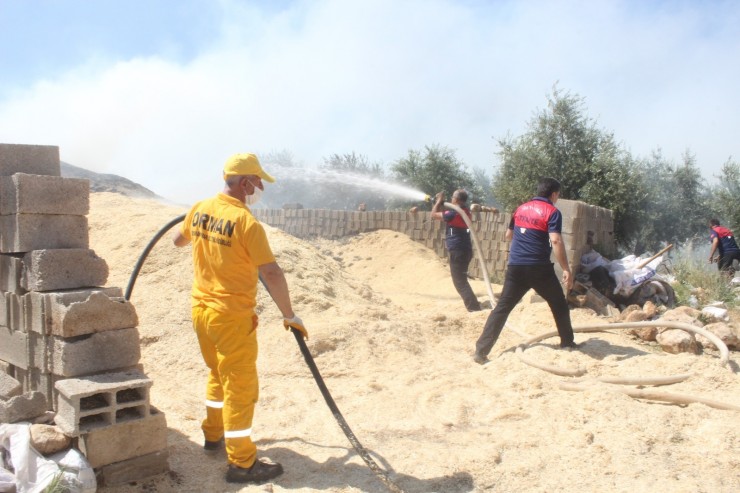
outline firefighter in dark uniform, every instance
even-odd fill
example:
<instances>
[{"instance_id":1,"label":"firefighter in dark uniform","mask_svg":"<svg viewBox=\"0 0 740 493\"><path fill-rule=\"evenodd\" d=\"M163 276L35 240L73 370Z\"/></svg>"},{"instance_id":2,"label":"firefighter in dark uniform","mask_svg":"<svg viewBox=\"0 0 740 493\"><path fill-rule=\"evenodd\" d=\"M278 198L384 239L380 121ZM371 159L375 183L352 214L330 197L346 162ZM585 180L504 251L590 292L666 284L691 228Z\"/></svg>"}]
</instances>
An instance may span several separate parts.
<instances>
[{"instance_id":1,"label":"firefighter in dark uniform","mask_svg":"<svg viewBox=\"0 0 740 493\"><path fill-rule=\"evenodd\" d=\"M449 263L452 280L455 288L463 300L466 308L470 312L480 311L482 308L468 281L467 270L473 254L469 229L463 218L454 210L442 211L445 198L444 192L440 192L435 196L436 200L432 209L432 217L437 220L443 220L446 224L445 244L449 254ZM451 203L458 206L470 218L471 214L466 205L468 194L464 189L457 189L452 196Z\"/></svg>"},{"instance_id":2,"label":"firefighter in dark uniform","mask_svg":"<svg viewBox=\"0 0 740 493\"><path fill-rule=\"evenodd\" d=\"M710 237L712 244L709 256L709 263L717 261L719 270L725 273L729 276L733 276L735 272L733 265L734 260L740 261L740 250L734 238L733 232L728 228L721 226L718 219L709 219L709 225L711 230ZM714 255L716 250L718 255L716 259Z\"/></svg>"},{"instance_id":3,"label":"firefighter in dark uniform","mask_svg":"<svg viewBox=\"0 0 740 493\"><path fill-rule=\"evenodd\" d=\"M539 181L536 197L518 207L514 213L506 235L507 239L512 240L502 293L494 309L489 315L483 330L476 344L474 361L480 364L488 362L487 356L501 333L509 314L530 288L535 290L548 304L555 320L560 339L560 345L564 348L576 348L568 305L561 285L557 278L550 258L553 251L563 273L563 284L570 290L573 284L573 280L561 234L562 224L562 215L555 205L559 197L561 186L559 182L552 178L544 178Z\"/></svg>"}]
</instances>

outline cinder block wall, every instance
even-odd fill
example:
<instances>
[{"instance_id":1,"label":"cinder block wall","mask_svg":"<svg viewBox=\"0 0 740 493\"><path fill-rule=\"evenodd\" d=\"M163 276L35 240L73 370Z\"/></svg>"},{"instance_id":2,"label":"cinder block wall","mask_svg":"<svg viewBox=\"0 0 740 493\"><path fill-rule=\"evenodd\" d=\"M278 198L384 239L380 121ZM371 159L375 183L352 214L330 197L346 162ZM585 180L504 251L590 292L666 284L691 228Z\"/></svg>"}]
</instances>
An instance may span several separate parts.
<instances>
[{"instance_id":1,"label":"cinder block wall","mask_svg":"<svg viewBox=\"0 0 740 493\"><path fill-rule=\"evenodd\" d=\"M360 212L317 209L254 209L253 213L259 220L299 238L320 237L334 239L382 229L387 229L406 234L412 239L424 244L443 258L447 256L444 244L444 223L431 219L431 212L373 211ZM572 270L576 272L580 264L580 256L589 249L589 244L598 245L599 251L608 256L617 253L613 235L613 216L610 210L581 202L561 199L556 203L563 215L563 236ZM473 212L472 217L473 227L490 277L502 279L508 256L508 243L505 239L505 233L511 218L511 214L486 212ZM476 254L468 273L476 278L484 278L480 263Z\"/></svg>"},{"instance_id":2,"label":"cinder block wall","mask_svg":"<svg viewBox=\"0 0 740 493\"><path fill-rule=\"evenodd\" d=\"M61 177L58 147L0 144L0 423L30 421L50 411L56 411L54 421L82 452L95 469L99 482L110 484L123 483L168 471L166 417L149 403L149 387L152 383L144 374L140 362L138 319L133 305L122 297L121 288L105 287L109 267L89 246L87 215L89 211L89 180Z\"/></svg>"}]
</instances>

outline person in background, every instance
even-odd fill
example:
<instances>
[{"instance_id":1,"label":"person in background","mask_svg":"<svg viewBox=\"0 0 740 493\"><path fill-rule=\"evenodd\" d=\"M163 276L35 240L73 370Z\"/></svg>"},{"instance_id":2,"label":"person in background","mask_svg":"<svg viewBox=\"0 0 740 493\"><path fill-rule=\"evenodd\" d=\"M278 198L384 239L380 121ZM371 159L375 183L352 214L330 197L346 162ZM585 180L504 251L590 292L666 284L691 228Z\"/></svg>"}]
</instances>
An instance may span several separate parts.
<instances>
[{"instance_id":1,"label":"person in background","mask_svg":"<svg viewBox=\"0 0 740 493\"><path fill-rule=\"evenodd\" d=\"M709 220L711 246L709 257L709 264L717 260L719 270L730 277L734 276L735 270L733 266L733 261L736 260L740 261L740 250L734 238L733 232L727 228L721 226L718 219L713 218ZM715 259L715 252L717 252L717 256Z\"/></svg>"},{"instance_id":2,"label":"person in background","mask_svg":"<svg viewBox=\"0 0 740 493\"><path fill-rule=\"evenodd\" d=\"M445 243L449 254L450 271L454 287L463 300L468 311L473 312L483 310L469 283L467 272L473 253L469 229L464 220L455 209L443 211L445 197L444 192L439 192L435 197L435 202L432 209L432 218L446 223ZM470 218L471 214L466 205L468 194L466 190L458 189L453 194L451 203L458 206Z\"/></svg>"},{"instance_id":3,"label":"person in background","mask_svg":"<svg viewBox=\"0 0 740 493\"><path fill-rule=\"evenodd\" d=\"M255 154L235 154L226 161L223 173L225 183L222 193L193 205L180 228L173 237L173 243L180 248L192 242L194 277L191 294L193 324L204 361L210 370L206 390L206 417L201 424L205 439L204 448L209 453L225 448L228 462L226 481L237 483L259 482L275 478L283 472L282 465L258 459L256 447L251 438L253 416L259 389L256 363L258 351L257 329L258 318L255 312L258 277L262 280L284 318L284 328L296 330L307 337L305 326L292 309L288 286L283 272L276 262L263 227L253 216L248 206L257 202L264 188L263 181L274 183L274 178L264 171Z\"/></svg>"},{"instance_id":4,"label":"person in background","mask_svg":"<svg viewBox=\"0 0 740 493\"><path fill-rule=\"evenodd\" d=\"M529 289L534 289L548 304L555 320L560 339L560 348L576 348L569 309L562 287L557 278L550 258L553 251L563 273L563 283L569 292L573 285L573 280L561 234L562 224L562 215L555 205L560 195L561 184L553 178L543 178L538 183L537 196L517 208L513 215L505 238L512 241L509 252L508 263L502 293L495 307L489 315L482 332L476 344L474 361L479 364L484 364L489 361L487 357L497 340L511 311Z\"/></svg>"}]
</instances>

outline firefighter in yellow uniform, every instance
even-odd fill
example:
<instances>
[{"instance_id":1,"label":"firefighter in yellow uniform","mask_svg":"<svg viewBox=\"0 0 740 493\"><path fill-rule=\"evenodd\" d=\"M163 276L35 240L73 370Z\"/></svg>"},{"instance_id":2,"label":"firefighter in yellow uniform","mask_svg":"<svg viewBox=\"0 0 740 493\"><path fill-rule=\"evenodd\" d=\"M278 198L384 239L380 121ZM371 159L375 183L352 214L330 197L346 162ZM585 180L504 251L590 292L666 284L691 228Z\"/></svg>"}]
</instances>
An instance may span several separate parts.
<instances>
[{"instance_id":1,"label":"firefighter in yellow uniform","mask_svg":"<svg viewBox=\"0 0 740 493\"><path fill-rule=\"evenodd\" d=\"M223 170L225 184L222 193L197 203L191 208L182 225L173 238L173 243L179 247L192 243L194 278L192 289L192 320L204 361L210 370L206 394L206 417L202 424L206 451L217 451L225 446L228 460L226 481L241 483L266 481L282 474L282 465L257 459L256 447L251 439L252 420L259 390L256 363L258 352L257 334L258 318L255 312L258 279L261 278L283 316L285 329L295 329L307 338L307 332L300 318L293 312L286 280L272 253L263 227L252 215L248 206L256 203L264 189L263 181L274 183L274 178L264 171L254 153L232 155L227 161Z\"/></svg>"}]
</instances>

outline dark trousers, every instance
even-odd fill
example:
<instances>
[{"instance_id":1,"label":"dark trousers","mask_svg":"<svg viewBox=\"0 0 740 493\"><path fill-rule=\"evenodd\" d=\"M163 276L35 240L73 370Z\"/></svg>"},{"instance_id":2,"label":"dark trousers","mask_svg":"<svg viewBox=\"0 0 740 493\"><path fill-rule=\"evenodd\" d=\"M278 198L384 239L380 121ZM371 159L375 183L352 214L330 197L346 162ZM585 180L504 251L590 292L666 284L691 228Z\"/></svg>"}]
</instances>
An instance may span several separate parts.
<instances>
[{"instance_id":1,"label":"dark trousers","mask_svg":"<svg viewBox=\"0 0 740 493\"><path fill-rule=\"evenodd\" d=\"M476 353L482 356L487 356L497 340L505 324L509 314L530 288L546 300L553 314L562 345L571 344L574 340L568 305L560 283L555 273L553 263L543 265L509 265L507 269L502 293L494 309L489 315L483 330L476 344Z\"/></svg>"},{"instance_id":2,"label":"dark trousers","mask_svg":"<svg viewBox=\"0 0 740 493\"><path fill-rule=\"evenodd\" d=\"M735 271L733 267L734 260L740 261L740 252L732 251L724 254L720 256L718 263L718 268L720 271L727 272L730 276L734 275Z\"/></svg>"},{"instance_id":3,"label":"dark trousers","mask_svg":"<svg viewBox=\"0 0 740 493\"><path fill-rule=\"evenodd\" d=\"M463 300L468 311L477 311L481 309L480 304L471 287L468 280L467 272L469 264L472 258L472 250L449 250L449 257L450 272L454 286Z\"/></svg>"}]
</instances>

